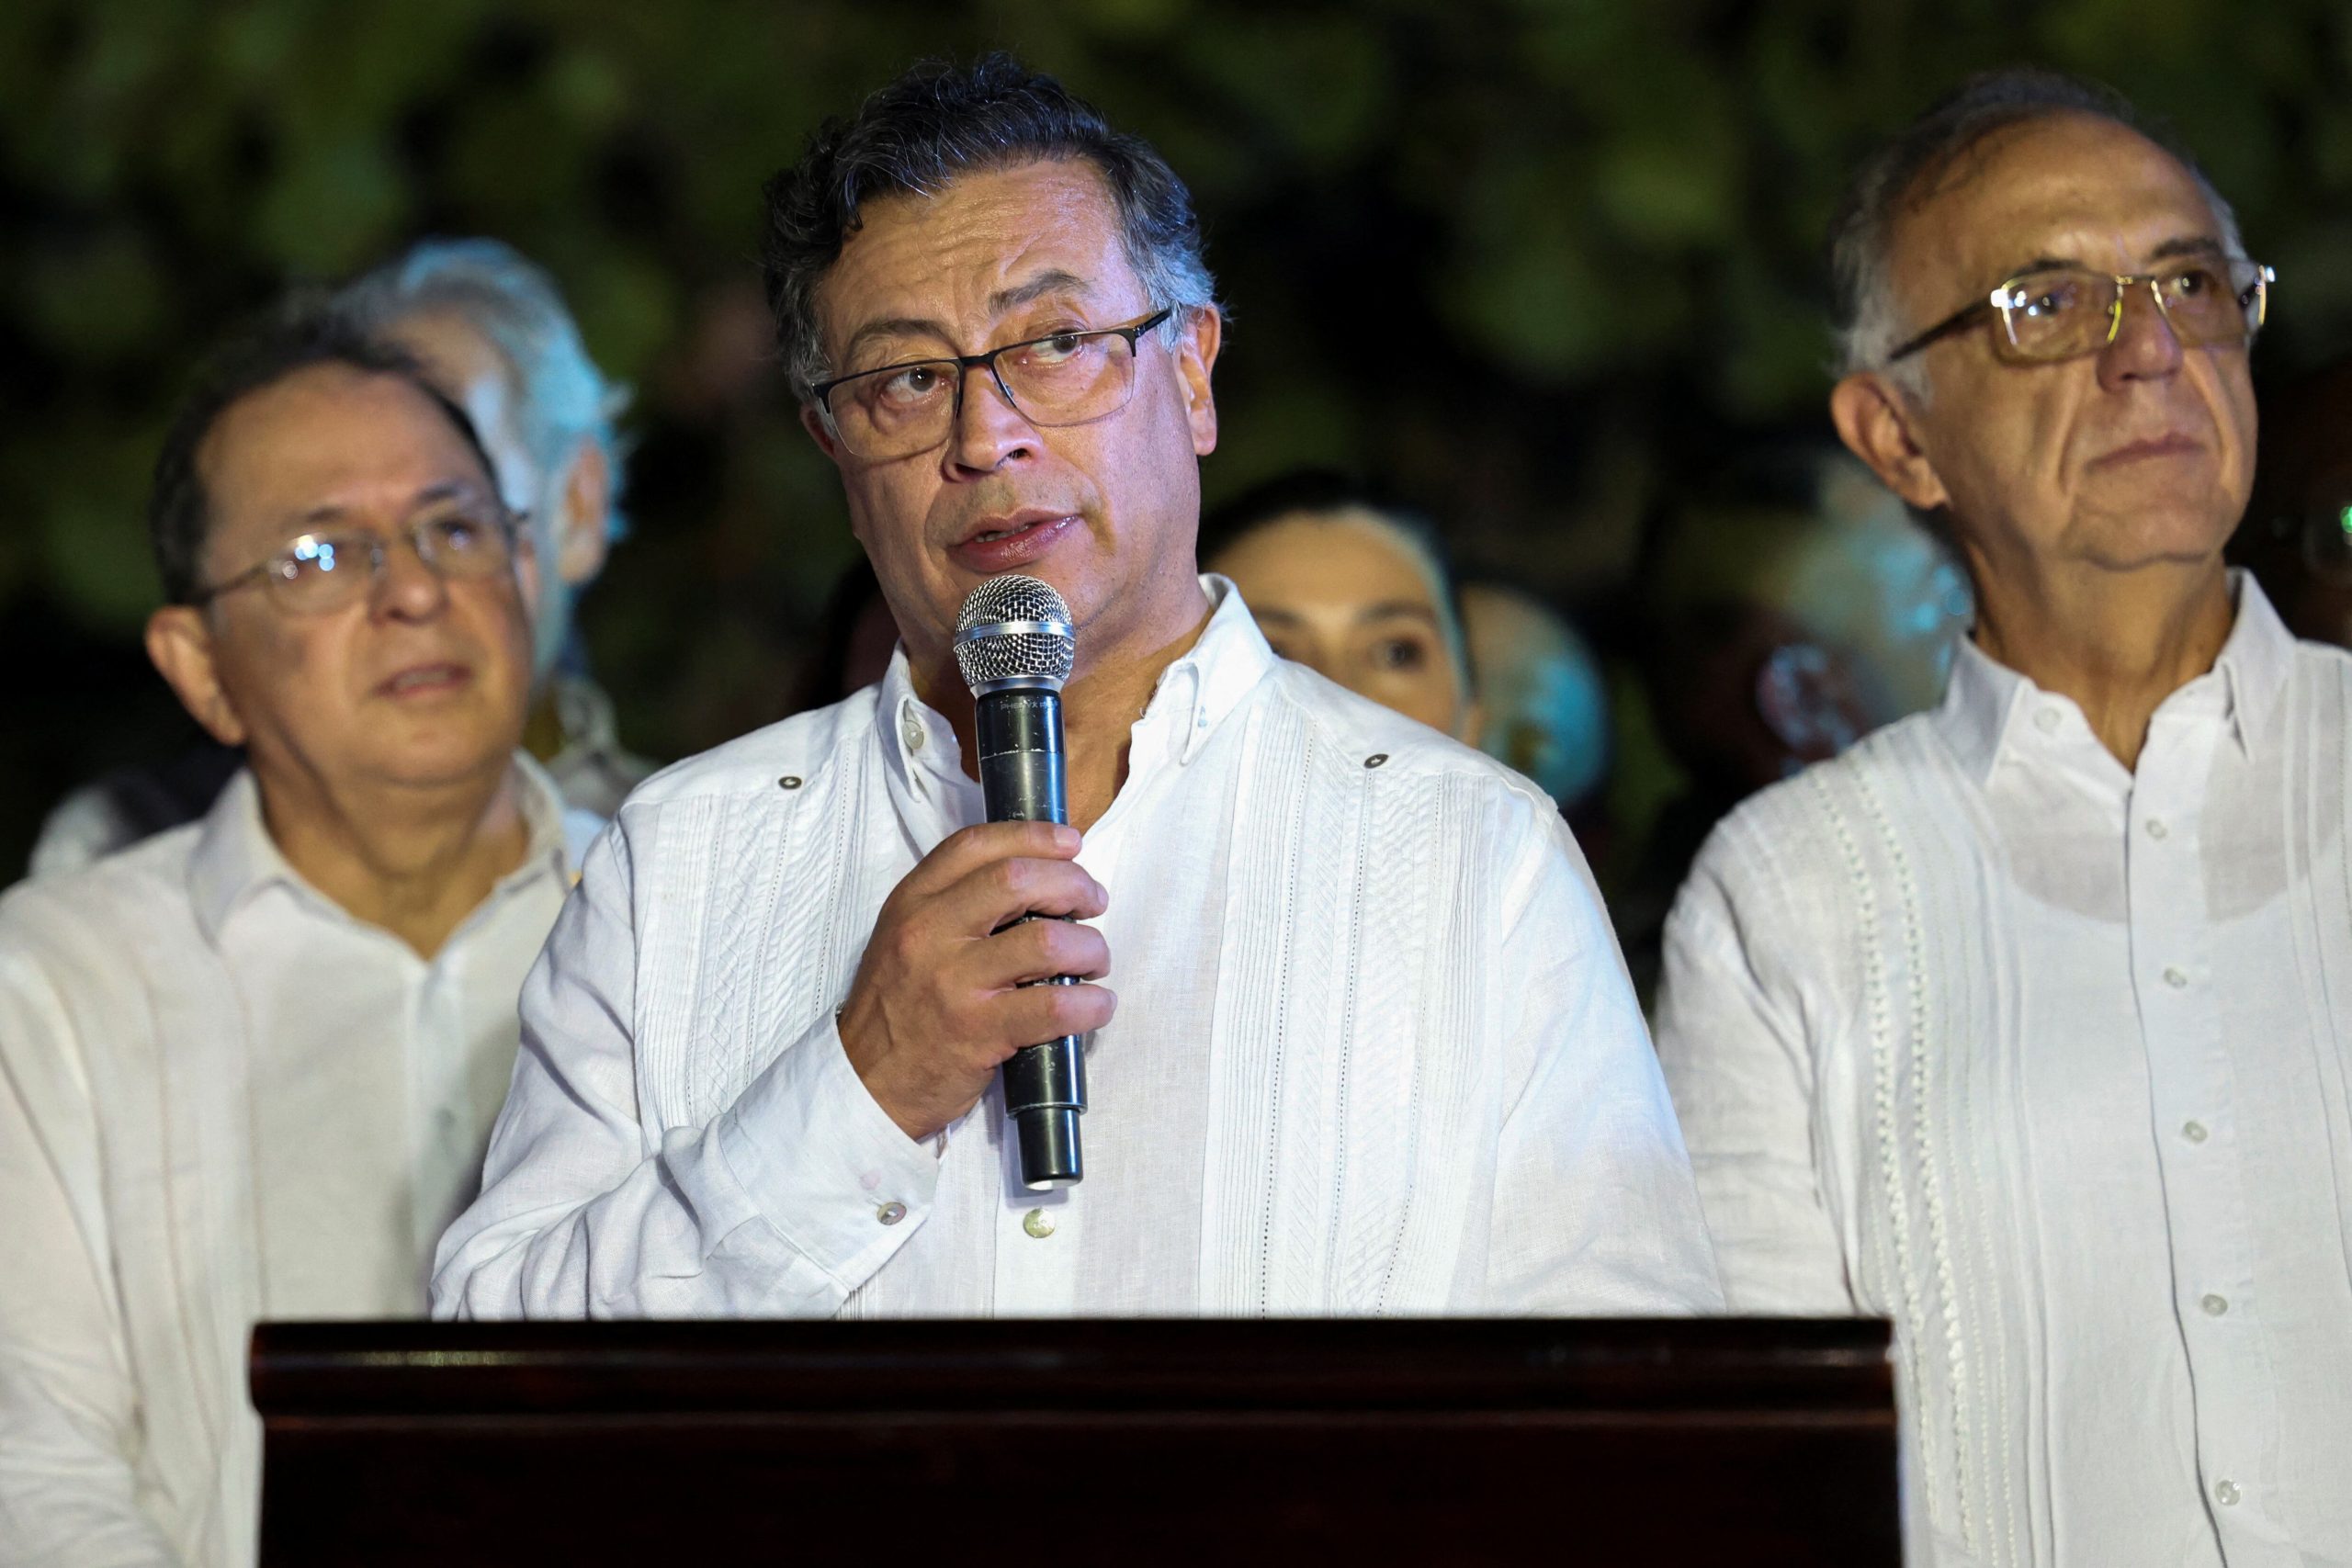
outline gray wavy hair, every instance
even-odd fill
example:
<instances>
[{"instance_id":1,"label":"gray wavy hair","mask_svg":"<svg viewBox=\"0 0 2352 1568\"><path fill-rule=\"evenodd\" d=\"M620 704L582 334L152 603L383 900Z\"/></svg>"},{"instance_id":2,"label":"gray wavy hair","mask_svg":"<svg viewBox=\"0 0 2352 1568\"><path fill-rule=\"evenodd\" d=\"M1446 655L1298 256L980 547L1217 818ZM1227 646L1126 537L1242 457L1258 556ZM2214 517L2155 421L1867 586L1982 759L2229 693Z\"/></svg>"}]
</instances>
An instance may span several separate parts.
<instances>
[{"instance_id":1,"label":"gray wavy hair","mask_svg":"<svg viewBox=\"0 0 2352 1568\"><path fill-rule=\"evenodd\" d=\"M543 477L560 473L582 438L594 443L605 458L616 502L609 514L608 536L616 540L627 531L616 500L622 489L624 448L616 423L630 402L630 389L609 379L594 363L554 280L543 268L498 239L427 239L349 283L334 295L334 305L366 331L379 331L427 310L447 309L474 325L494 346L509 370L519 433Z\"/></svg>"},{"instance_id":2,"label":"gray wavy hair","mask_svg":"<svg viewBox=\"0 0 2352 1568\"><path fill-rule=\"evenodd\" d=\"M1031 72L1001 51L960 68L939 61L919 64L869 96L852 117L829 120L814 135L798 163L775 175L764 187L763 276L783 358L796 391L805 401L831 373L815 322L814 290L860 222L864 203L896 193L934 194L963 174L1042 161L1084 159L1100 170L1114 199L1125 257L1156 304L1175 310L1162 332L1170 344L1193 312L1217 305L1214 280L1204 260L1202 232L1186 186L1157 151L1139 138L1114 130L1097 110L1049 76Z\"/></svg>"},{"instance_id":3,"label":"gray wavy hair","mask_svg":"<svg viewBox=\"0 0 2352 1568\"><path fill-rule=\"evenodd\" d=\"M1888 357L1917 326L1904 320L1893 288L1891 244L1894 226L1962 157L1998 131L2040 119L2077 114L2105 119L2143 135L2178 160L2195 179L2221 228L2222 243L2233 256L2244 254L2235 213L2177 141L2145 120L2121 95L2098 85L2045 69L2019 67L1977 74L1931 107L1868 157L1855 175L1831 228L1830 249L1837 376L1871 369L1888 375L1916 398L1926 398L1925 376L1917 360L1890 366Z\"/></svg>"}]
</instances>

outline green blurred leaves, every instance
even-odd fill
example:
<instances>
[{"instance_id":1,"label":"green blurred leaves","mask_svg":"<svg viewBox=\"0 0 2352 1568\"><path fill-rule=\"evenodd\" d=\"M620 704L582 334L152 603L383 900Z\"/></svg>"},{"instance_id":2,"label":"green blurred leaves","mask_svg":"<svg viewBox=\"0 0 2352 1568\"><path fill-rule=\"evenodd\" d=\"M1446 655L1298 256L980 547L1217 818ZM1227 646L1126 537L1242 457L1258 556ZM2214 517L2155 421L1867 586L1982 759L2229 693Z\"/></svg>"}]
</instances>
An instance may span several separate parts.
<instances>
[{"instance_id":1,"label":"green blurred leaves","mask_svg":"<svg viewBox=\"0 0 2352 1568\"><path fill-rule=\"evenodd\" d=\"M2238 207L2251 245L2283 269L2270 359L2294 365L2335 352L2352 325L2352 17L2338 0L1370 0L1333 6L1240 0L720 0L671 7L609 0L19 0L0 9L0 345L8 399L0 499L23 524L0 543L0 600L40 591L90 625L128 630L150 602L139 515L153 436L189 363L226 321L292 279L340 276L427 231L497 233L546 262L567 289L598 358L640 389L638 537L589 603L640 723L681 726L677 672L741 665L747 683L775 677L789 617L816 603L848 550L833 479L728 315L754 286L758 186L816 127L914 58L1014 46L1163 148L1192 183L1237 314L1221 382L1226 441L1205 474L1212 493L1305 458L1400 469L1424 494L1476 497L1476 537L1574 525L1587 536L1536 553L1589 590L1629 568L1616 542L1691 444L1820 423L1822 230L1858 152L1973 68L2029 58L2107 79L2176 124ZM673 728L648 745L714 739ZM755 709L755 690L711 711Z\"/></svg>"}]
</instances>

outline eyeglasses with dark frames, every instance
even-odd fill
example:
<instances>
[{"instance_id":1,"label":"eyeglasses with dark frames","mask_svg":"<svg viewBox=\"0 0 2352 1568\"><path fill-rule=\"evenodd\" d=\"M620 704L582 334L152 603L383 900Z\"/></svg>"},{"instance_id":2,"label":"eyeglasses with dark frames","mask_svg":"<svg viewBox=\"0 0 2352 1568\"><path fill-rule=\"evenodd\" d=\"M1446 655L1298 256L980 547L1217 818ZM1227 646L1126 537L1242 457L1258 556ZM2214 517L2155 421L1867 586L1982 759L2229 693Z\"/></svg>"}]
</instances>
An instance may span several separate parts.
<instances>
[{"instance_id":1,"label":"eyeglasses with dark frames","mask_svg":"<svg viewBox=\"0 0 2352 1568\"><path fill-rule=\"evenodd\" d=\"M2145 285L2157 310L2185 348L2220 344L2248 344L2267 319L2267 297L2275 269L2246 258L2198 255L2179 259L2146 274L2115 275L2077 267L2042 267L2018 275L1894 350L1886 363L1897 363L1984 320L1997 320L2003 329L1990 339L1996 356L2012 363L2049 363L2098 352L2117 339L2127 293L2134 285Z\"/></svg>"},{"instance_id":2,"label":"eyeglasses with dark frames","mask_svg":"<svg viewBox=\"0 0 2352 1568\"><path fill-rule=\"evenodd\" d=\"M1034 425L1051 427L1083 423L1119 412L1132 397L1139 339L1174 315L1174 308L1163 308L1136 321L1116 327L1066 330L965 355L942 355L909 361L837 378L811 389L826 429L852 455L866 461L885 461L929 451L945 440L960 410L966 378L971 371L985 368L1008 403Z\"/></svg>"}]
</instances>

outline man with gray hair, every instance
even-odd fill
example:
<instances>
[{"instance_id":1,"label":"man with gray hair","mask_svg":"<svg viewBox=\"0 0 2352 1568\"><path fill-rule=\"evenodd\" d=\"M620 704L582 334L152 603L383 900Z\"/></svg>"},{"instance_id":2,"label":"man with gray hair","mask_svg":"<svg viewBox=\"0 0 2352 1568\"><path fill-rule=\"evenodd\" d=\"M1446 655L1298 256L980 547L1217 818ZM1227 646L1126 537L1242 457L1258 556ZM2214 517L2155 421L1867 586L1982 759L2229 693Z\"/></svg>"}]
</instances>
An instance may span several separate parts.
<instances>
[{"instance_id":1,"label":"man with gray hair","mask_svg":"<svg viewBox=\"0 0 2352 1568\"><path fill-rule=\"evenodd\" d=\"M1158 154L1049 80L1002 57L910 73L827 128L768 191L767 284L809 434L833 464L902 640L881 683L672 769L634 794L596 851L523 996L525 1046L476 1203L442 1241L434 1306L452 1316L1678 1313L1720 1303L1685 1155L1606 919L1579 854L1547 797L1479 754L1273 656L1230 582L1195 570L1199 462L1218 434L1210 379L1224 329L1186 189ZM1063 694L1070 826L981 820L973 703L950 652L961 604L983 581L1013 570L1042 578L1069 604L1078 656ZM1087 1034L1084 1182L1040 1193L1010 1178L998 1067L1023 1045Z\"/></svg>"},{"instance_id":2,"label":"man with gray hair","mask_svg":"<svg viewBox=\"0 0 2352 1568\"><path fill-rule=\"evenodd\" d=\"M503 500L526 519L539 568L539 591L533 610L536 697L526 739L571 807L607 818L651 766L620 747L609 698L587 672L572 615L577 596L601 571L610 542L624 532L618 506L623 456L614 423L628 400L594 365L554 282L544 270L499 240L426 240L347 285L331 300L356 326L420 358L437 382L470 416L495 464ZM76 791L52 811L32 852L30 870L38 876L74 871L143 838L203 816L242 764L239 750L211 745L160 764L122 769Z\"/></svg>"},{"instance_id":3,"label":"man with gray hair","mask_svg":"<svg viewBox=\"0 0 2352 1568\"><path fill-rule=\"evenodd\" d=\"M2245 256L2231 212L2187 158L2154 141L2112 95L2040 72L1974 79L1866 163L1836 231L1835 264L1848 366L1830 400L1844 441L1953 545L1973 584L1977 615L1938 711L1902 721L1736 810L1704 848L1669 921L1657 1032L1735 1311L1884 1314L1894 1320L1913 1561L1976 1563L2308 1563L2352 1561L2352 885L2351 658L2291 637L2253 581L2225 570L2222 551L2248 498L2256 436L2247 350L2267 308L2270 272Z\"/></svg>"}]
</instances>

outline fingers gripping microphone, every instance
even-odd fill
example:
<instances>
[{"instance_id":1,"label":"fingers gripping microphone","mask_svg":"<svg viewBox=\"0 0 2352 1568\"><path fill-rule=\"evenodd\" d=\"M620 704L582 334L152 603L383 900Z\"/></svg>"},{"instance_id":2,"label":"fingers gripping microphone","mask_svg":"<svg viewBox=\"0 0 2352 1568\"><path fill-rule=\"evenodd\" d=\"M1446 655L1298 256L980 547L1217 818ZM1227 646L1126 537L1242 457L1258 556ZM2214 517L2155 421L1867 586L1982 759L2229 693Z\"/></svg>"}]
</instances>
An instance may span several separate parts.
<instances>
[{"instance_id":1,"label":"fingers gripping microphone","mask_svg":"<svg viewBox=\"0 0 2352 1568\"><path fill-rule=\"evenodd\" d=\"M1067 604L1052 587L1030 576L1006 573L979 584L962 604L954 647L959 669L976 698L978 772L988 819L1068 822L1060 690L1073 669L1075 642ZM1076 1184L1082 1177L1079 1120L1087 1107L1081 1039L1072 1035L1022 1048L1001 1069L1008 1112L1016 1128L1023 1182L1031 1189ZM1075 977L1060 976L1039 984L1077 985Z\"/></svg>"}]
</instances>

